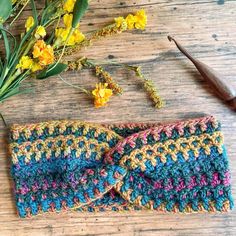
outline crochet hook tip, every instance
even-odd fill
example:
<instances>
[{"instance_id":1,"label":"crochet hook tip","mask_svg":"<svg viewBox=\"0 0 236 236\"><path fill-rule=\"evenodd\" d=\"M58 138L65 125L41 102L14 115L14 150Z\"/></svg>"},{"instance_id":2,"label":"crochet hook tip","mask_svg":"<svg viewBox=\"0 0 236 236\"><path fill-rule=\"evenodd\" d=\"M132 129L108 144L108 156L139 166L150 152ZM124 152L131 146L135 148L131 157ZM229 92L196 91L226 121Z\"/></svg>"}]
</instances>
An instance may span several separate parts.
<instances>
[{"instance_id":1,"label":"crochet hook tip","mask_svg":"<svg viewBox=\"0 0 236 236\"><path fill-rule=\"evenodd\" d=\"M167 37L170 42L172 42L174 39L172 36L168 35Z\"/></svg>"}]
</instances>

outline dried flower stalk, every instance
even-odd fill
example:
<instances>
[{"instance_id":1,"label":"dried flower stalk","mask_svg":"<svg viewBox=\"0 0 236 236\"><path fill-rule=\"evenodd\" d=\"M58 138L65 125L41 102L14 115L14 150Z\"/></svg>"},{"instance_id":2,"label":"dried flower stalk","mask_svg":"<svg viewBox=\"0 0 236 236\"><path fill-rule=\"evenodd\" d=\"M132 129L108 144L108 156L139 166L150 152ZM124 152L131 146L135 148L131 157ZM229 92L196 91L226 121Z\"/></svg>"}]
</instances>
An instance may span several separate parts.
<instances>
[{"instance_id":1,"label":"dried flower stalk","mask_svg":"<svg viewBox=\"0 0 236 236\"><path fill-rule=\"evenodd\" d=\"M86 62L87 60L87 58L85 57L81 57L83 58L80 58L75 61L65 61L64 63L68 65L68 66L66 70L67 71L71 70L72 71L80 71L84 68L88 66Z\"/></svg>"},{"instance_id":2,"label":"dried flower stalk","mask_svg":"<svg viewBox=\"0 0 236 236\"><path fill-rule=\"evenodd\" d=\"M113 93L116 94L121 94L123 93L123 89L119 86L117 82L113 79L111 75L100 66L95 66L95 68L96 76L103 80L103 82L107 83L109 88L112 89Z\"/></svg>"},{"instance_id":3,"label":"dried flower stalk","mask_svg":"<svg viewBox=\"0 0 236 236\"><path fill-rule=\"evenodd\" d=\"M97 40L103 37L111 36L117 34L121 33L128 28L117 27L116 24L111 24L101 29L96 31L89 36L82 42L73 46L65 48L64 57L72 55L74 53L79 51L83 48L85 48L91 46L95 40ZM61 50L57 50L55 53L55 57L57 58L60 56L61 52Z\"/></svg>"},{"instance_id":4,"label":"dried flower stalk","mask_svg":"<svg viewBox=\"0 0 236 236\"><path fill-rule=\"evenodd\" d=\"M164 102L160 96L152 80L145 78L145 77L141 70L141 67L133 66L128 66L129 69L135 72L136 76L143 80L143 86L147 93L149 97L152 101L155 107L156 108L160 109L160 108L164 107Z\"/></svg>"}]
</instances>

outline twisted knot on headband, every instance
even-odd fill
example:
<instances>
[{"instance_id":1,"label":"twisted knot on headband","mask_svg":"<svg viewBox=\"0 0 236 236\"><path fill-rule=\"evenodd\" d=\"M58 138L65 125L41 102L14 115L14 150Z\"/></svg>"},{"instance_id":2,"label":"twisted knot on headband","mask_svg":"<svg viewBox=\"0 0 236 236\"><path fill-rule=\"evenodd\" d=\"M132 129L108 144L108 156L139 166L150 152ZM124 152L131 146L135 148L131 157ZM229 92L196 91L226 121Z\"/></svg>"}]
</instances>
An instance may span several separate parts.
<instances>
[{"instance_id":1,"label":"twisted knot on headband","mask_svg":"<svg viewBox=\"0 0 236 236\"><path fill-rule=\"evenodd\" d=\"M14 188L18 213L22 218L44 212L59 211L70 208L79 211L134 210L150 209L163 212L184 212L227 211L233 207L227 156L223 143L223 139L219 123L212 116L167 124L125 124L101 125L76 121L55 121L26 125L14 125L11 130L10 141L10 151L12 159L11 173L14 180Z\"/></svg>"}]
</instances>

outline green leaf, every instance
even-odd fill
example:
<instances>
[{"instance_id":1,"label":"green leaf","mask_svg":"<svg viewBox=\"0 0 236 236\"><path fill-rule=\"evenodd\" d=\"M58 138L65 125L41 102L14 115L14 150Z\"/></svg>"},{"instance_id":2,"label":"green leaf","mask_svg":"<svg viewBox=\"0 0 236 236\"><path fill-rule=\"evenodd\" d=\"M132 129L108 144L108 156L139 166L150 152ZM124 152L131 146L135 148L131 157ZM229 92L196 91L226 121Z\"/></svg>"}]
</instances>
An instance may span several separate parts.
<instances>
[{"instance_id":1,"label":"green leaf","mask_svg":"<svg viewBox=\"0 0 236 236\"><path fill-rule=\"evenodd\" d=\"M36 25L38 25L38 15L36 7L35 2L34 0L31 0L31 4L33 16L34 20Z\"/></svg>"},{"instance_id":2,"label":"green leaf","mask_svg":"<svg viewBox=\"0 0 236 236\"><path fill-rule=\"evenodd\" d=\"M46 69L42 71L38 74L36 78L39 79L45 79L52 76L57 75L64 71L67 67L67 65L62 63L58 63L57 65L53 64L51 65Z\"/></svg>"},{"instance_id":3,"label":"green leaf","mask_svg":"<svg viewBox=\"0 0 236 236\"><path fill-rule=\"evenodd\" d=\"M0 98L0 103L4 101L13 96L22 94L31 93L32 93L33 90L32 89L28 89L20 90L20 87L17 87L13 89L8 92L2 96Z\"/></svg>"},{"instance_id":4,"label":"green leaf","mask_svg":"<svg viewBox=\"0 0 236 236\"><path fill-rule=\"evenodd\" d=\"M42 13L40 24L41 25L45 26L54 20L55 20L55 17L52 15L54 15L59 11L57 10L61 7L61 3L62 1L60 0L55 0L51 2L48 1L48 2L45 6ZM60 14L58 14L57 18L61 17L60 16Z\"/></svg>"},{"instance_id":5,"label":"green leaf","mask_svg":"<svg viewBox=\"0 0 236 236\"><path fill-rule=\"evenodd\" d=\"M76 2L74 8L73 13L72 28L76 28L78 24L88 8L88 0L76 0Z\"/></svg>"},{"instance_id":6,"label":"green leaf","mask_svg":"<svg viewBox=\"0 0 236 236\"><path fill-rule=\"evenodd\" d=\"M4 43L6 55L7 62L9 60L10 54L10 46L6 32L0 27L0 30L4 40Z\"/></svg>"},{"instance_id":7,"label":"green leaf","mask_svg":"<svg viewBox=\"0 0 236 236\"><path fill-rule=\"evenodd\" d=\"M5 49L6 53L6 57L8 61L9 60L11 52L10 45L11 47L10 43L9 38L8 40L7 34L9 34L13 40L13 51L15 50L16 46L16 40L14 36L7 30L3 28L4 27L0 25L0 31L3 37L4 41Z\"/></svg>"},{"instance_id":8,"label":"green leaf","mask_svg":"<svg viewBox=\"0 0 236 236\"><path fill-rule=\"evenodd\" d=\"M1 24L5 22L7 20L11 13L12 9L12 4L11 0L0 0L0 22Z\"/></svg>"}]
</instances>

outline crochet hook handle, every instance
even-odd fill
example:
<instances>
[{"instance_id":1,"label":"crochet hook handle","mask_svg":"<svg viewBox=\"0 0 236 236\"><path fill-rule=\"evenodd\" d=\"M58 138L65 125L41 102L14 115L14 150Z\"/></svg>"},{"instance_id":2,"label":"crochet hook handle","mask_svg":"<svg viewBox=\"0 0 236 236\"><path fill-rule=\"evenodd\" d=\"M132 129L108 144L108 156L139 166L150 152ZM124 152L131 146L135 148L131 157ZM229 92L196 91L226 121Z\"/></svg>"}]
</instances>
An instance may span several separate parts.
<instances>
[{"instance_id":1,"label":"crochet hook handle","mask_svg":"<svg viewBox=\"0 0 236 236\"><path fill-rule=\"evenodd\" d=\"M172 41L176 44L177 48L190 60L192 61L196 68L202 76L211 86L215 88L215 89L223 100L228 103L229 103L233 110L236 111L236 91L232 84L229 83L229 81L214 70L207 65L196 59L183 47L172 37L168 35L168 39L170 42Z\"/></svg>"}]
</instances>

